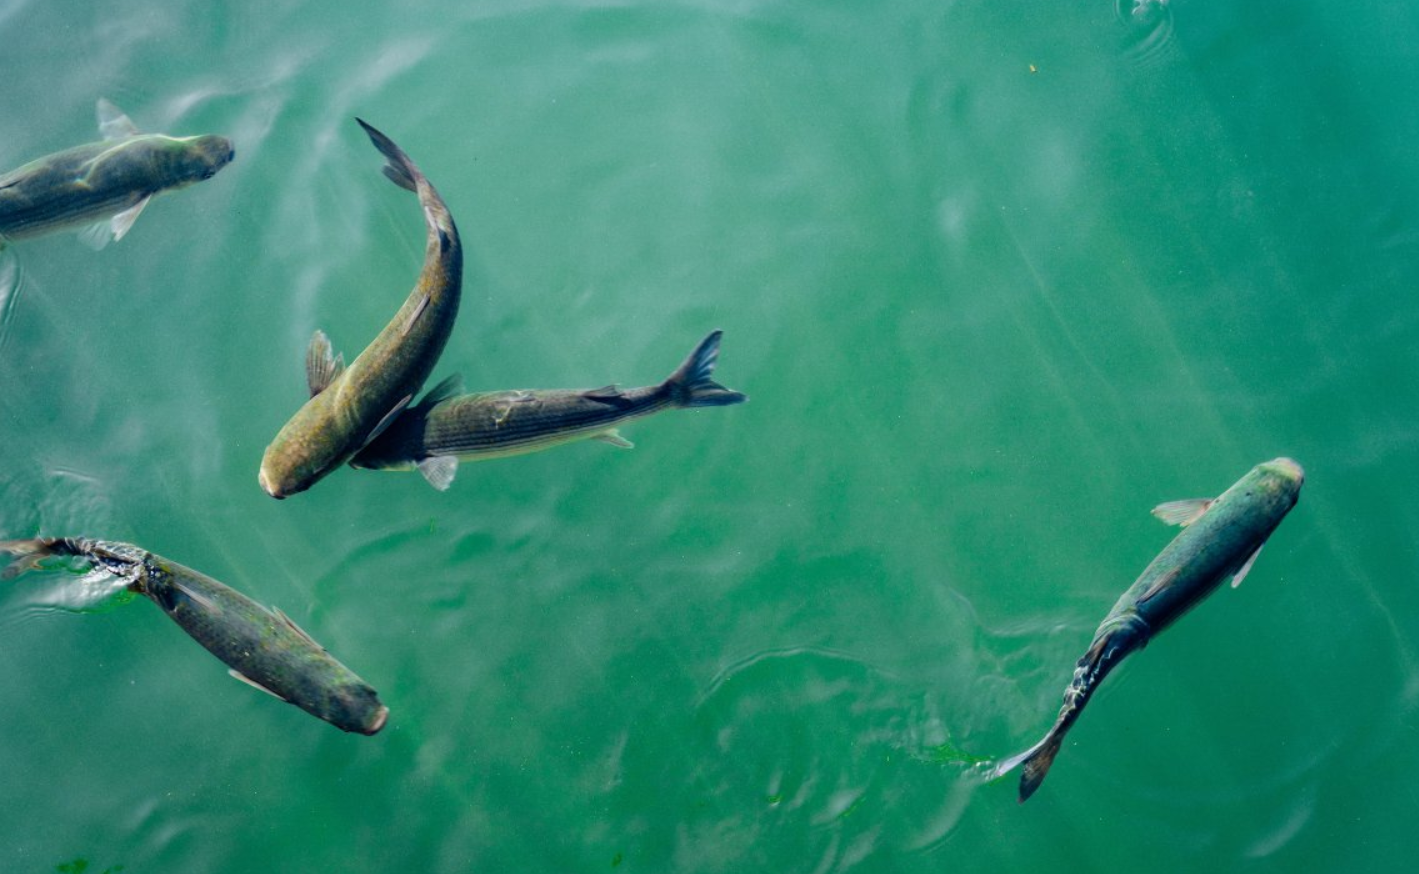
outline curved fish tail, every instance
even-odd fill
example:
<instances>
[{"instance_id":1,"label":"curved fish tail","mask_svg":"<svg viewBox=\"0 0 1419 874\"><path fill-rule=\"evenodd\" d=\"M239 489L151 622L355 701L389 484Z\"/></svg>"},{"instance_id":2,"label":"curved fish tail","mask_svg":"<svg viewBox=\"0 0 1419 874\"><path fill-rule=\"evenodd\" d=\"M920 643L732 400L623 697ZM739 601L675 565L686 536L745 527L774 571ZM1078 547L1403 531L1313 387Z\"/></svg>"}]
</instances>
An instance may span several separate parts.
<instances>
[{"instance_id":1,"label":"curved fish tail","mask_svg":"<svg viewBox=\"0 0 1419 874\"><path fill-rule=\"evenodd\" d=\"M387 136L357 116L356 120L366 132L375 146L387 158L387 163L382 169L383 174L397 185L412 192L417 192L419 181L423 179L422 173L402 149Z\"/></svg>"},{"instance_id":2,"label":"curved fish tail","mask_svg":"<svg viewBox=\"0 0 1419 874\"><path fill-rule=\"evenodd\" d=\"M717 362L722 331L715 330L702 340L686 359L664 382L676 405L684 407L698 407L730 405L744 402L748 399L744 394L726 388L713 380L711 376Z\"/></svg>"},{"instance_id":3,"label":"curved fish tail","mask_svg":"<svg viewBox=\"0 0 1419 874\"><path fill-rule=\"evenodd\" d=\"M45 558L57 555L73 555L78 553L65 540L57 538L35 538L0 541L0 579L9 580L29 571L36 569Z\"/></svg>"},{"instance_id":4,"label":"curved fish tail","mask_svg":"<svg viewBox=\"0 0 1419 874\"><path fill-rule=\"evenodd\" d=\"M1039 742L1025 751L1000 762L987 773L987 780L993 780L1004 776L1018 767L1023 766L1019 790L1019 802L1023 803L1039 788L1061 747L1064 734L1057 725Z\"/></svg>"}]
</instances>

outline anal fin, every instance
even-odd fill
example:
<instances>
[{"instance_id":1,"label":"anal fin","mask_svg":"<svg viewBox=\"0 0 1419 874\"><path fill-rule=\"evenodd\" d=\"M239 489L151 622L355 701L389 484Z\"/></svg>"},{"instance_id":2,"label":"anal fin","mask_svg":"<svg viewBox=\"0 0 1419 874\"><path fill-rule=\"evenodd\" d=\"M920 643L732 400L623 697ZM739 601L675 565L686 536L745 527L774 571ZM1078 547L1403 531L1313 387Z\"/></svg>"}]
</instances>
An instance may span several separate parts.
<instances>
[{"instance_id":1,"label":"anal fin","mask_svg":"<svg viewBox=\"0 0 1419 874\"><path fill-rule=\"evenodd\" d=\"M612 429L595 435L591 438L603 442L607 443L618 448L626 449L630 449L634 448L634 443L626 439L620 434L618 429Z\"/></svg>"}]
</instances>

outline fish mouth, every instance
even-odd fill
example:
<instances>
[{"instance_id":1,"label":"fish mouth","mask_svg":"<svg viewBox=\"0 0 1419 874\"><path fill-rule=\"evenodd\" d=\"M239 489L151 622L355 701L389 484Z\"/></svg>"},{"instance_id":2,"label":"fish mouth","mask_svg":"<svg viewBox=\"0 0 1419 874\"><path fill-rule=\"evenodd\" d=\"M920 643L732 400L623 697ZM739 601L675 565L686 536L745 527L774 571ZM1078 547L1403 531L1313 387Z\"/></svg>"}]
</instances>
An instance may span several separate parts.
<instances>
[{"instance_id":1,"label":"fish mouth","mask_svg":"<svg viewBox=\"0 0 1419 874\"><path fill-rule=\"evenodd\" d=\"M1269 470L1282 477L1293 482L1298 486L1304 482L1304 469L1295 461L1287 457L1278 457L1266 465Z\"/></svg>"},{"instance_id":2,"label":"fish mouth","mask_svg":"<svg viewBox=\"0 0 1419 874\"><path fill-rule=\"evenodd\" d=\"M387 721L389 713L389 708L384 705L380 705L369 725L362 730L363 734L371 736L377 733L383 728Z\"/></svg>"},{"instance_id":3,"label":"fish mouth","mask_svg":"<svg viewBox=\"0 0 1419 874\"><path fill-rule=\"evenodd\" d=\"M270 496L278 500L283 500L286 496L280 489L273 486L264 467L259 472L258 477L258 481L261 488Z\"/></svg>"}]
</instances>

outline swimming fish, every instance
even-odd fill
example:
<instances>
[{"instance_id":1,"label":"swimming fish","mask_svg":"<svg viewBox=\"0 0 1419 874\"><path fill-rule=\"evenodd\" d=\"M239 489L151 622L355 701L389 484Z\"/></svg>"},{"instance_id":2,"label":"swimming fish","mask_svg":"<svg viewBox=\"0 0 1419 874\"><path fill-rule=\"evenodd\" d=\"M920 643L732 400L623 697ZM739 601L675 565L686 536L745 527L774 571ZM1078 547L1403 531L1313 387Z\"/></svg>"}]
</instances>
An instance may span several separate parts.
<instances>
[{"instance_id":1,"label":"swimming fish","mask_svg":"<svg viewBox=\"0 0 1419 874\"><path fill-rule=\"evenodd\" d=\"M134 123L108 100L97 101L98 123L104 140L45 156L0 176L0 248L5 238L21 239L71 227L88 226L81 236L95 249L124 236L154 195L211 178L234 158L234 149L229 139L214 135L183 137L140 133Z\"/></svg>"},{"instance_id":2,"label":"swimming fish","mask_svg":"<svg viewBox=\"0 0 1419 874\"><path fill-rule=\"evenodd\" d=\"M1235 588L1251 569L1264 543L1297 501L1305 474L1295 461L1282 457L1257 465L1218 498L1169 502L1154 508L1153 514L1166 523L1180 525L1185 528L1146 568L1099 625L1090 648L1078 662L1055 724L1038 744L989 770L992 780L1023 764L1018 797L1022 803L1040 787L1063 741L1102 679L1125 657L1147 645L1149 641L1230 577Z\"/></svg>"},{"instance_id":3,"label":"swimming fish","mask_svg":"<svg viewBox=\"0 0 1419 874\"><path fill-rule=\"evenodd\" d=\"M231 675L344 730L372 736L383 728L389 713L372 687L331 656L280 610L267 610L248 597L196 571L130 544L82 538L42 538L0 542L0 551L14 559L1 575L7 579L37 567L47 557L75 557L126 582L129 590L147 596L194 639L229 667Z\"/></svg>"},{"instance_id":4,"label":"swimming fish","mask_svg":"<svg viewBox=\"0 0 1419 874\"><path fill-rule=\"evenodd\" d=\"M722 331L710 332L666 380L653 386L621 390L612 385L590 390L520 390L450 396L456 389L457 377L444 381L351 460L353 467L376 469L408 469L417 467L433 487L444 491L452 482L459 462L502 457L538 451L581 439L597 439L622 448L633 447L617 431L620 424L669 409L730 405L745 402L747 396L721 386L710 378L717 362Z\"/></svg>"},{"instance_id":5,"label":"swimming fish","mask_svg":"<svg viewBox=\"0 0 1419 874\"><path fill-rule=\"evenodd\" d=\"M341 356L334 356L325 334L317 329L307 352L307 379L311 397L282 428L265 451L259 473L259 484L277 500L305 490L347 461L391 423L408 406L432 370L449 337L459 307L463 258L459 235L445 203L414 163L392 140L362 120L356 119L388 161L382 171L392 182L417 194L428 226L425 259L418 281L392 320L347 368Z\"/></svg>"}]
</instances>

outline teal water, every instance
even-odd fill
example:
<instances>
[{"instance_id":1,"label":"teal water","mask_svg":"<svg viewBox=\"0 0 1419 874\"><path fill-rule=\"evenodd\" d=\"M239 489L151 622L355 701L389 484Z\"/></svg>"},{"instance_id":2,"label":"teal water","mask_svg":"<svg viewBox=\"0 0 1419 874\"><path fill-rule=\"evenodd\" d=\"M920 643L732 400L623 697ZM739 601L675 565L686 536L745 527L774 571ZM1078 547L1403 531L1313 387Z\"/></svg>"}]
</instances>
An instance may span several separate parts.
<instances>
[{"instance_id":1,"label":"teal water","mask_svg":"<svg viewBox=\"0 0 1419 874\"><path fill-rule=\"evenodd\" d=\"M209 182L154 200L127 238L96 254L68 234L15 243L0 258L0 537L79 533L137 542L283 609L378 689L393 713L381 735L353 737L244 687L148 603L106 600L73 577L30 575L0 587L0 871L254 871L781 871L1102 870L1397 870L1412 858L1405 831L1419 813L1417 526L1419 162L1411 87L1419 72L1419 13L1406 4L1067 3L535 2L344 4L0 0L0 170L94 138L93 101L108 96L146 130L231 136L237 160ZM725 330L718 378L752 397L746 406L666 414L628 427L629 453L594 442L464 468L442 495L411 474L344 470L283 503L256 486L261 450L304 398L304 343L319 326L351 357L389 320L417 274L424 234L414 199L383 180L355 114L382 128L409 152L448 199L468 253L462 313L438 369L480 390L657 382L713 327ZM969 763L1018 752L1043 734L1099 618L1173 533L1147 515L1157 502L1220 492L1255 463L1285 453L1306 465L1306 489L1240 589L1221 591L1109 678L1033 800L1017 806L1014 778L983 786Z\"/></svg>"}]
</instances>

